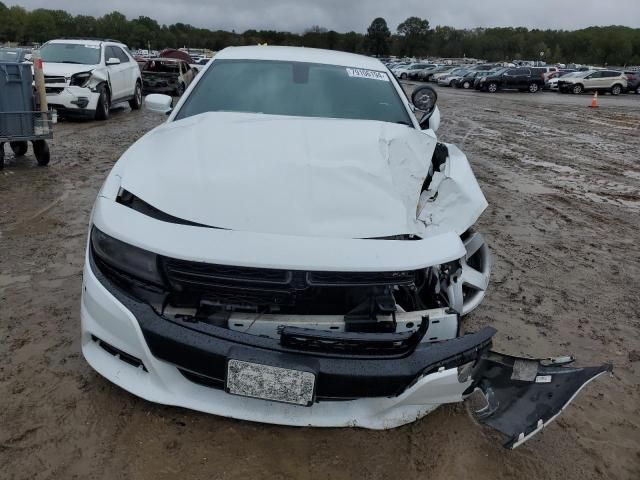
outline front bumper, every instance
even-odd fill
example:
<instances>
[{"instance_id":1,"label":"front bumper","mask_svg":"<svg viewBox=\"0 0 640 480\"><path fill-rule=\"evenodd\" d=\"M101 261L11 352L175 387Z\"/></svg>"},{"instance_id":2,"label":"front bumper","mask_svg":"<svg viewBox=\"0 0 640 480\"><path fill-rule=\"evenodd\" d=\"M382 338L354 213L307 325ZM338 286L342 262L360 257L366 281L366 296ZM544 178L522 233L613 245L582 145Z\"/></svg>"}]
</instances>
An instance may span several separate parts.
<instances>
[{"instance_id":1,"label":"front bumper","mask_svg":"<svg viewBox=\"0 0 640 480\"><path fill-rule=\"evenodd\" d=\"M101 275L88 257L85 267L81 312L83 353L89 364L106 378L134 394L154 402L183 407L224 416L268 423L302 426L357 426L376 429L390 428L414 421L444 403L460 402L472 380L458 381L458 367L476 359L488 349L495 330L487 328L475 334L435 344L420 344L411 354L394 357L362 357L314 354L283 348L277 341L214 327L206 329L174 323L159 316L148 306L130 298ZM228 358L244 360L280 367L310 369L316 373L316 401L310 407L293 405L231 395L223 389Z\"/></svg>"},{"instance_id":2,"label":"front bumper","mask_svg":"<svg viewBox=\"0 0 640 480\"><path fill-rule=\"evenodd\" d=\"M55 85L47 85L47 102L51 108L56 109L61 115L78 116L89 116L96 112L100 94L88 88L70 86L55 88Z\"/></svg>"}]
</instances>

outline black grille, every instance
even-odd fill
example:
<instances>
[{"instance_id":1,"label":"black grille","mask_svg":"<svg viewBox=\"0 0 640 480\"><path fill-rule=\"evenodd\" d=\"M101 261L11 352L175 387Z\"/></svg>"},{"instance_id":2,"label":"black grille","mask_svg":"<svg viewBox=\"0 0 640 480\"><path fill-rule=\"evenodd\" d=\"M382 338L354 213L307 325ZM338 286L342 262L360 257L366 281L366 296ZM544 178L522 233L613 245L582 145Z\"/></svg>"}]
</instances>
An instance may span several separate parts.
<instances>
[{"instance_id":1,"label":"black grille","mask_svg":"<svg viewBox=\"0 0 640 480\"><path fill-rule=\"evenodd\" d=\"M253 283L269 285L288 285L291 281L292 275L290 271L274 269L250 268L209 264L171 259L167 259L165 263L168 277L172 283L197 285L202 286L235 283Z\"/></svg>"},{"instance_id":2,"label":"black grille","mask_svg":"<svg viewBox=\"0 0 640 480\"><path fill-rule=\"evenodd\" d=\"M331 286L390 285L409 284L414 281L414 271L404 271L402 272L309 272L307 276L308 283L311 285L324 286Z\"/></svg>"},{"instance_id":3,"label":"black grille","mask_svg":"<svg viewBox=\"0 0 640 480\"><path fill-rule=\"evenodd\" d=\"M45 84L66 84L66 80L64 76L45 76Z\"/></svg>"},{"instance_id":4,"label":"black grille","mask_svg":"<svg viewBox=\"0 0 640 480\"><path fill-rule=\"evenodd\" d=\"M368 286L391 285L407 285L414 281L416 274L412 271L390 272L326 272L272 269L217 265L171 259L164 260L166 274L172 286L180 291L186 287L228 286L249 287L267 290L289 290L304 289L310 286Z\"/></svg>"}]
</instances>

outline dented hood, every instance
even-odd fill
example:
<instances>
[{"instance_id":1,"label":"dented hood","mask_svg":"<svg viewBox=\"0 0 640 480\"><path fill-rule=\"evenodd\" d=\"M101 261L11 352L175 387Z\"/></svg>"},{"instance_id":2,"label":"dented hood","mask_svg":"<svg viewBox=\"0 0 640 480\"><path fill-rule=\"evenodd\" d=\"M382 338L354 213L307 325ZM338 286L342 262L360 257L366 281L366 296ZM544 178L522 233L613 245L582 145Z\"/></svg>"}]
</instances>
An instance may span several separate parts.
<instances>
[{"instance_id":1,"label":"dented hood","mask_svg":"<svg viewBox=\"0 0 640 480\"><path fill-rule=\"evenodd\" d=\"M126 152L116 168L122 187L163 212L197 223L234 230L295 235L346 238L367 238L422 232L425 224L416 220L416 208L436 142L435 135L406 126L374 121L310 118L241 113L211 112L162 125L143 137Z\"/></svg>"}]
</instances>

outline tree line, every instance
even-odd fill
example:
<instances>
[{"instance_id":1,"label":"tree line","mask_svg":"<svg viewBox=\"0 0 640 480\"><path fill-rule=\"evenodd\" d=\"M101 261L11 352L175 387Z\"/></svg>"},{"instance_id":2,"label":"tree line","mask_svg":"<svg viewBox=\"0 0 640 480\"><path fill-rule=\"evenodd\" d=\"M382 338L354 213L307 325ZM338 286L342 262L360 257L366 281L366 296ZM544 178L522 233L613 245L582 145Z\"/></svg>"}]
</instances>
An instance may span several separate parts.
<instances>
[{"instance_id":1,"label":"tree line","mask_svg":"<svg viewBox=\"0 0 640 480\"><path fill-rule=\"evenodd\" d=\"M182 23L164 25L147 16L129 19L118 11L99 17L80 15L74 16L63 10L38 9L30 11L18 6L8 7L0 1L0 42L42 43L50 39L62 37L93 37L118 39L134 49L150 46L154 49L173 47L207 48L216 51L228 46L265 44L313 47L384 56L388 55L416 57L473 58L497 61L520 59L542 59L550 63L574 63L604 65L640 65L640 30L621 26L593 27L574 31L529 29L521 27L461 29L445 26L431 27L427 19L409 17L392 32L383 17L374 19L365 34L353 31L342 33L314 25L302 33L268 30L249 30L242 32L203 29Z\"/></svg>"}]
</instances>

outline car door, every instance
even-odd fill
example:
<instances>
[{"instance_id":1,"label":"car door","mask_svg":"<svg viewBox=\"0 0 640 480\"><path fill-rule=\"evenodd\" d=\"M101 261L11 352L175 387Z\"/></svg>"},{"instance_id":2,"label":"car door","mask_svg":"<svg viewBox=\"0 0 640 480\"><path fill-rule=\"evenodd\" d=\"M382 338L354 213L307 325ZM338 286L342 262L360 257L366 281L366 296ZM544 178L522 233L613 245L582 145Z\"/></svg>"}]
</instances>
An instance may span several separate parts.
<instances>
[{"instance_id":1,"label":"car door","mask_svg":"<svg viewBox=\"0 0 640 480\"><path fill-rule=\"evenodd\" d=\"M122 67L123 79L123 90L122 97L129 97L134 95L136 82L140 70L138 64L121 47L113 47L121 62L120 66Z\"/></svg>"},{"instance_id":2,"label":"car door","mask_svg":"<svg viewBox=\"0 0 640 480\"><path fill-rule=\"evenodd\" d=\"M597 71L588 75L584 80L584 84L585 90L588 90L601 88L602 84L602 71Z\"/></svg>"},{"instance_id":3,"label":"car door","mask_svg":"<svg viewBox=\"0 0 640 480\"><path fill-rule=\"evenodd\" d=\"M518 71L516 82L518 89L527 89L532 78L532 70L525 68L519 68Z\"/></svg>"},{"instance_id":4,"label":"car door","mask_svg":"<svg viewBox=\"0 0 640 480\"><path fill-rule=\"evenodd\" d=\"M185 88L189 86L193 79L194 75L193 70L189 64L185 62L184 61L182 65L183 69L183 75Z\"/></svg>"},{"instance_id":5,"label":"car door","mask_svg":"<svg viewBox=\"0 0 640 480\"><path fill-rule=\"evenodd\" d=\"M126 82L126 72L127 66L120 63L120 59L115 46L107 46L105 49L105 64L108 71L111 87L111 97L112 103L124 97L125 96ZM113 64L108 64L115 59L118 63Z\"/></svg>"},{"instance_id":6,"label":"car door","mask_svg":"<svg viewBox=\"0 0 640 480\"><path fill-rule=\"evenodd\" d=\"M517 79L518 69L514 68L508 70L503 74L502 85L505 88L516 88L517 83Z\"/></svg>"}]
</instances>

